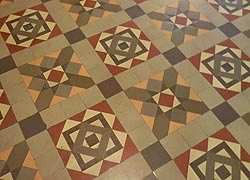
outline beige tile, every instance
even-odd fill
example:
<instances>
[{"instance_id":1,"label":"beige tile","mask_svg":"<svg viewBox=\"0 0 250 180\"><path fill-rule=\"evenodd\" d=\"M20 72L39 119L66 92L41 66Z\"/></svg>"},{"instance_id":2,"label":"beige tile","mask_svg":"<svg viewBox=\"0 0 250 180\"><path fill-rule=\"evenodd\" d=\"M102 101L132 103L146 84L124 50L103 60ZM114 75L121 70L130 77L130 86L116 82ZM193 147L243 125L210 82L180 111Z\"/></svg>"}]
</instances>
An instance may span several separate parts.
<instances>
[{"instance_id":1,"label":"beige tile","mask_svg":"<svg viewBox=\"0 0 250 180\"><path fill-rule=\"evenodd\" d=\"M90 88L81 93L79 93L79 95L81 98L83 102L88 108L93 106L106 99L104 97L98 88L96 87L98 86L94 86Z\"/></svg>"},{"instance_id":2,"label":"beige tile","mask_svg":"<svg viewBox=\"0 0 250 180\"><path fill-rule=\"evenodd\" d=\"M236 110L238 114L242 116L248 112L250 111L250 100L245 97L244 94L239 94L235 96L228 101L229 104Z\"/></svg>"},{"instance_id":3,"label":"beige tile","mask_svg":"<svg viewBox=\"0 0 250 180\"><path fill-rule=\"evenodd\" d=\"M63 180L71 180L71 178L69 174L66 169L60 169L62 170L58 170L53 174L45 179L46 180L58 180L56 179L60 180L58 179Z\"/></svg>"},{"instance_id":4,"label":"beige tile","mask_svg":"<svg viewBox=\"0 0 250 180\"><path fill-rule=\"evenodd\" d=\"M182 62L181 62L175 65L175 69L179 72L184 79L188 79L189 78L195 74L199 73L198 72L196 68L188 61L184 61Z\"/></svg>"},{"instance_id":5,"label":"beige tile","mask_svg":"<svg viewBox=\"0 0 250 180\"><path fill-rule=\"evenodd\" d=\"M61 49L65 47L69 46L69 43L66 39L64 35L60 35L58 36L57 36L53 38L48 41L49 47L50 47L52 51L57 51L55 50Z\"/></svg>"},{"instance_id":6,"label":"beige tile","mask_svg":"<svg viewBox=\"0 0 250 180\"><path fill-rule=\"evenodd\" d=\"M6 45L5 44L5 43L1 36L0 37L0 47L1 45L0 52L0 59L5 57L9 55L10 55L10 53ZM1 13L1 9L0 11Z\"/></svg>"},{"instance_id":7,"label":"beige tile","mask_svg":"<svg viewBox=\"0 0 250 180\"><path fill-rule=\"evenodd\" d=\"M94 179L97 180L112 180L110 179L115 180L127 180L129 179L124 170L121 166L122 165L118 165L110 169L103 174L96 178Z\"/></svg>"},{"instance_id":8,"label":"beige tile","mask_svg":"<svg viewBox=\"0 0 250 180\"><path fill-rule=\"evenodd\" d=\"M168 179L177 180L185 180L184 176L182 174L174 162L175 161L170 161L170 162L166 164L159 168L154 172L158 180L166 180L166 176Z\"/></svg>"},{"instance_id":9,"label":"beige tile","mask_svg":"<svg viewBox=\"0 0 250 180\"><path fill-rule=\"evenodd\" d=\"M194 75L186 79L187 83L193 88L195 92L199 94L200 93L203 91L204 91L211 87L211 86L205 78L200 74L196 74L198 73L194 74L192 74Z\"/></svg>"},{"instance_id":10,"label":"beige tile","mask_svg":"<svg viewBox=\"0 0 250 180\"><path fill-rule=\"evenodd\" d=\"M146 62L143 63L136 66L131 69L135 74L140 81L142 81L149 78L150 77L155 74L155 73L150 65Z\"/></svg>"},{"instance_id":11,"label":"beige tile","mask_svg":"<svg viewBox=\"0 0 250 180\"><path fill-rule=\"evenodd\" d=\"M146 62L148 63L148 64L152 69L154 73L154 74L159 73L169 68L170 66L171 68L171 65L162 54L161 54L157 56L152 58Z\"/></svg>"},{"instance_id":12,"label":"beige tile","mask_svg":"<svg viewBox=\"0 0 250 180\"><path fill-rule=\"evenodd\" d=\"M27 48L21 51L15 52L17 53L12 54L12 56L15 62L18 67L27 63L36 59L36 58L33 53L31 49L29 48Z\"/></svg>"},{"instance_id":13,"label":"beige tile","mask_svg":"<svg viewBox=\"0 0 250 180\"><path fill-rule=\"evenodd\" d=\"M250 130L250 126L242 119L240 118L238 119L227 126L227 128L239 142L248 140L249 138L250 140L250 133L249 135Z\"/></svg>"},{"instance_id":14,"label":"beige tile","mask_svg":"<svg viewBox=\"0 0 250 180\"><path fill-rule=\"evenodd\" d=\"M142 179L146 175L151 173L152 171L146 162L143 157L140 153L139 153L135 155L122 163L121 162L121 166L123 170L127 175L129 178L129 179L133 180Z\"/></svg>"},{"instance_id":15,"label":"beige tile","mask_svg":"<svg viewBox=\"0 0 250 180\"><path fill-rule=\"evenodd\" d=\"M47 131L44 131L28 139L27 142L28 145L32 154L32 157L35 159L48 152L56 148L55 147L55 146Z\"/></svg>"},{"instance_id":16,"label":"beige tile","mask_svg":"<svg viewBox=\"0 0 250 180\"><path fill-rule=\"evenodd\" d=\"M144 149L150 145L157 141L157 139L151 131L151 129L145 124L143 124L143 125L131 131L129 134L132 140L140 151Z\"/></svg>"},{"instance_id":17,"label":"beige tile","mask_svg":"<svg viewBox=\"0 0 250 180\"><path fill-rule=\"evenodd\" d=\"M132 70L128 70L126 71L125 71L115 76L115 78L118 82L122 88L124 90L129 89L127 88L131 87L136 84L139 83L139 80L135 74Z\"/></svg>"},{"instance_id":18,"label":"beige tile","mask_svg":"<svg viewBox=\"0 0 250 180\"><path fill-rule=\"evenodd\" d=\"M189 146L183 138L178 131L175 132L167 136L160 140L160 142L172 158L174 158L178 156L183 153L189 149Z\"/></svg>"},{"instance_id":19,"label":"beige tile","mask_svg":"<svg viewBox=\"0 0 250 180\"><path fill-rule=\"evenodd\" d=\"M16 69L14 69L12 70L0 75L0 79L1 83L2 84L4 88L10 88L23 82L23 80L20 75L19 71Z\"/></svg>"},{"instance_id":20,"label":"beige tile","mask_svg":"<svg viewBox=\"0 0 250 180\"><path fill-rule=\"evenodd\" d=\"M88 71L90 75L94 81L95 83L99 83L113 76L111 74L104 64L99 64L95 67L90 69L88 69Z\"/></svg>"}]
</instances>

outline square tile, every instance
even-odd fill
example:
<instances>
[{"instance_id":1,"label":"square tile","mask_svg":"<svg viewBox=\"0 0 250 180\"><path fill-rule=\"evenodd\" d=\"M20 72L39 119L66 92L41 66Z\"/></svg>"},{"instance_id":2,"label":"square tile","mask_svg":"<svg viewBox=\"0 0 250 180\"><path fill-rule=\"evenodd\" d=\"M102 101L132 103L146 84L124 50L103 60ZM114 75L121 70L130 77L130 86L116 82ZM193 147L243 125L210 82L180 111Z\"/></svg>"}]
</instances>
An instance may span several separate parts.
<instances>
[{"instance_id":1,"label":"square tile","mask_svg":"<svg viewBox=\"0 0 250 180\"><path fill-rule=\"evenodd\" d=\"M135 23L131 21L120 25L111 29L105 31L101 33L88 38L89 41L98 54L101 59L112 74L114 75L118 74L139 64L144 62L160 53Z\"/></svg>"},{"instance_id":2,"label":"square tile","mask_svg":"<svg viewBox=\"0 0 250 180\"><path fill-rule=\"evenodd\" d=\"M7 96L5 90L4 90L2 85L0 81L0 130L4 129L16 123L17 121L14 113L13 112L12 108L10 104Z\"/></svg>"},{"instance_id":3,"label":"square tile","mask_svg":"<svg viewBox=\"0 0 250 180\"><path fill-rule=\"evenodd\" d=\"M243 33L246 37L250 38L250 29L243 32Z\"/></svg>"},{"instance_id":4,"label":"square tile","mask_svg":"<svg viewBox=\"0 0 250 180\"><path fill-rule=\"evenodd\" d=\"M116 0L104 0L106 1L100 0L84 0L82 1L60 0L65 9L68 11L71 16L78 26L83 26L101 19L101 18L109 16L113 14L122 10L121 8Z\"/></svg>"},{"instance_id":5,"label":"square tile","mask_svg":"<svg viewBox=\"0 0 250 180\"><path fill-rule=\"evenodd\" d=\"M56 125L49 128L48 130L51 137L66 167L66 168L72 179L92 179L125 160L138 152L138 151L134 144L128 135L108 104L104 101Z\"/></svg>"},{"instance_id":6,"label":"square tile","mask_svg":"<svg viewBox=\"0 0 250 180\"><path fill-rule=\"evenodd\" d=\"M47 126L46 125L43 121L39 113L37 113L20 121L19 124L25 138L26 139L27 139L45 130L46 130Z\"/></svg>"},{"instance_id":7,"label":"square tile","mask_svg":"<svg viewBox=\"0 0 250 180\"><path fill-rule=\"evenodd\" d=\"M141 6L135 5L137 6L133 6L125 10L128 15L129 15L131 19L134 19L141 16L145 14L144 11L139 7Z\"/></svg>"},{"instance_id":8,"label":"square tile","mask_svg":"<svg viewBox=\"0 0 250 180\"><path fill-rule=\"evenodd\" d=\"M173 65L175 65L185 60L186 58L184 54L176 47L174 48L173 48L163 53L164 57Z\"/></svg>"},{"instance_id":9,"label":"square tile","mask_svg":"<svg viewBox=\"0 0 250 180\"><path fill-rule=\"evenodd\" d=\"M169 3L167 6L164 6L160 8L155 11L148 13L148 16L152 19L155 24L176 46L184 43L185 42L189 41L206 32L215 28L215 26L196 8L187 0L179 0L172 4Z\"/></svg>"},{"instance_id":10,"label":"square tile","mask_svg":"<svg viewBox=\"0 0 250 180\"><path fill-rule=\"evenodd\" d=\"M166 136L177 129L192 121L208 110L207 106L204 104L200 98L185 81L177 72L174 68L170 68L160 73L126 90L125 92L129 98L143 118L146 123L151 129L157 138L160 139Z\"/></svg>"},{"instance_id":11,"label":"square tile","mask_svg":"<svg viewBox=\"0 0 250 180\"><path fill-rule=\"evenodd\" d=\"M240 117L238 113L226 102L223 103L216 107L212 110L217 117L225 126L229 124Z\"/></svg>"},{"instance_id":12,"label":"square tile","mask_svg":"<svg viewBox=\"0 0 250 180\"><path fill-rule=\"evenodd\" d=\"M36 6L10 15L5 17L0 18L0 33L6 44L10 52L13 53L32 46L52 38L62 33L44 5L42 4Z\"/></svg>"},{"instance_id":13,"label":"square tile","mask_svg":"<svg viewBox=\"0 0 250 180\"><path fill-rule=\"evenodd\" d=\"M24 141L23 141L19 143L4 150L4 151L0 152L0 178L3 179L42 179L39 171L26 142Z\"/></svg>"},{"instance_id":14,"label":"square tile","mask_svg":"<svg viewBox=\"0 0 250 180\"><path fill-rule=\"evenodd\" d=\"M228 1L214 0L205 0L214 8L226 18L231 21L235 19L250 13L250 2L247 0L232 0Z\"/></svg>"},{"instance_id":15,"label":"square tile","mask_svg":"<svg viewBox=\"0 0 250 180\"><path fill-rule=\"evenodd\" d=\"M28 88L34 102L36 106L39 111L47 108L62 101L63 100L95 85L89 74L85 68L81 63L79 57L76 55L71 46L69 46L54 52L43 57L21 66L18 68Z\"/></svg>"},{"instance_id":16,"label":"square tile","mask_svg":"<svg viewBox=\"0 0 250 180\"><path fill-rule=\"evenodd\" d=\"M250 127L250 112L246 113L242 118L244 121L245 119L245 121Z\"/></svg>"},{"instance_id":17,"label":"square tile","mask_svg":"<svg viewBox=\"0 0 250 180\"><path fill-rule=\"evenodd\" d=\"M229 23L231 22L227 23L219 27L220 30L229 38L231 38L236 35L240 33L241 33L241 31L231 23Z\"/></svg>"},{"instance_id":18,"label":"square tile","mask_svg":"<svg viewBox=\"0 0 250 180\"><path fill-rule=\"evenodd\" d=\"M112 77L98 84L97 85L100 90L101 91L103 95L106 99L116 94L117 94L122 91L122 89L118 83L115 78Z\"/></svg>"},{"instance_id":19,"label":"square tile","mask_svg":"<svg viewBox=\"0 0 250 180\"><path fill-rule=\"evenodd\" d=\"M11 55L8 56L1 59L0 60L0 68L1 66L0 70L0 74L2 74L16 68L16 65Z\"/></svg>"},{"instance_id":20,"label":"square tile","mask_svg":"<svg viewBox=\"0 0 250 180\"><path fill-rule=\"evenodd\" d=\"M229 39L205 50L200 53L193 56L189 59L191 63L195 66L204 77L216 90L225 100L227 100L239 93L250 87L250 57L247 55L230 40Z\"/></svg>"},{"instance_id":21,"label":"square tile","mask_svg":"<svg viewBox=\"0 0 250 180\"><path fill-rule=\"evenodd\" d=\"M171 158L164 148L163 147L159 142L157 142L153 144L141 151L141 153L153 171L157 169L163 165L171 160Z\"/></svg>"},{"instance_id":22,"label":"square tile","mask_svg":"<svg viewBox=\"0 0 250 180\"><path fill-rule=\"evenodd\" d=\"M204 140L179 156L175 158L175 162L184 177L188 180L213 179L223 179L242 180L249 179L250 175L249 166L250 168L250 157L248 152L242 148L241 144L233 137L228 130L224 128Z\"/></svg>"},{"instance_id":23,"label":"square tile","mask_svg":"<svg viewBox=\"0 0 250 180\"><path fill-rule=\"evenodd\" d=\"M75 43L85 39L86 38L82 31L78 28L76 29L75 29L71 31L64 33L64 34L66 38L70 44L74 44Z\"/></svg>"}]
</instances>

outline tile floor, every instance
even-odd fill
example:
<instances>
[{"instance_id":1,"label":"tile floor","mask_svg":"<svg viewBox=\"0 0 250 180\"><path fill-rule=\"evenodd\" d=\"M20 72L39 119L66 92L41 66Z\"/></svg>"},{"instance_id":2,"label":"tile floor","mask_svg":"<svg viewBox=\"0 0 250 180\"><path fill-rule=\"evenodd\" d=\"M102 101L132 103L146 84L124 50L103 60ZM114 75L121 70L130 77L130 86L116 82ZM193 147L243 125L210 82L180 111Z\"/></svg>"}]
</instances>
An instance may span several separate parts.
<instances>
[{"instance_id":1,"label":"tile floor","mask_svg":"<svg viewBox=\"0 0 250 180\"><path fill-rule=\"evenodd\" d=\"M250 0L0 0L0 179L11 180L147 180L250 180Z\"/></svg>"}]
</instances>

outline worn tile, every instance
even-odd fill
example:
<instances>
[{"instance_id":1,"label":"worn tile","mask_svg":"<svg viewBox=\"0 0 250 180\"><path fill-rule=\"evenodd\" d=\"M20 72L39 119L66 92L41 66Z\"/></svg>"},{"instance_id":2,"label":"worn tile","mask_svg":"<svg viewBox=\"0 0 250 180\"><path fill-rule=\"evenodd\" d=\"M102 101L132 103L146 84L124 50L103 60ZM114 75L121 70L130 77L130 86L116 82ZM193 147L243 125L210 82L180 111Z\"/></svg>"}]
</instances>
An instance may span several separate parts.
<instances>
[{"instance_id":1,"label":"worn tile","mask_svg":"<svg viewBox=\"0 0 250 180\"><path fill-rule=\"evenodd\" d=\"M166 70L130 88L125 91L127 95L136 108L143 118L146 123L150 128L157 138L160 139L166 136L172 132L197 118L200 115L208 111L207 107L201 100L198 96L179 74L172 67Z\"/></svg>"},{"instance_id":2,"label":"worn tile","mask_svg":"<svg viewBox=\"0 0 250 180\"><path fill-rule=\"evenodd\" d=\"M63 161L66 168L72 179L87 178L93 178L103 173L112 167L127 159L138 152L136 147L130 138L108 104L104 101L86 110L81 112L58 124L49 128L48 131Z\"/></svg>"},{"instance_id":3,"label":"worn tile","mask_svg":"<svg viewBox=\"0 0 250 180\"><path fill-rule=\"evenodd\" d=\"M244 150L241 145L230 133L227 129L221 129L221 130L212 135L196 145L193 146L187 151L174 159L175 162L185 179L189 180L200 179L204 179L208 178L213 179L248 179L249 175L249 167L250 157L247 151Z\"/></svg>"}]
</instances>

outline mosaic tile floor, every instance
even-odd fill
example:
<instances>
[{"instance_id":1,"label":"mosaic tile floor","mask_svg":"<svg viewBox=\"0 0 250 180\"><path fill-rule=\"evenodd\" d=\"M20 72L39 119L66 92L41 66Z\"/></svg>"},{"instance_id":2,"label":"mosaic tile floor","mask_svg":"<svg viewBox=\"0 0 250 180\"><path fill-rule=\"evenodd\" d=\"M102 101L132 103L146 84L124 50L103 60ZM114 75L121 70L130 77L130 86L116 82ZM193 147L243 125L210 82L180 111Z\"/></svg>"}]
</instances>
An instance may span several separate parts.
<instances>
[{"instance_id":1,"label":"mosaic tile floor","mask_svg":"<svg viewBox=\"0 0 250 180\"><path fill-rule=\"evenodd\" d=\"M176 180L250 180L250 0L244 0L29 0L0 0L0 179L9 180Z\"/></svg>"}]
</instances>

